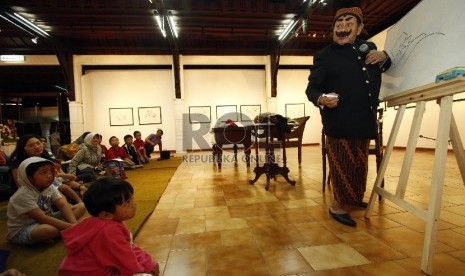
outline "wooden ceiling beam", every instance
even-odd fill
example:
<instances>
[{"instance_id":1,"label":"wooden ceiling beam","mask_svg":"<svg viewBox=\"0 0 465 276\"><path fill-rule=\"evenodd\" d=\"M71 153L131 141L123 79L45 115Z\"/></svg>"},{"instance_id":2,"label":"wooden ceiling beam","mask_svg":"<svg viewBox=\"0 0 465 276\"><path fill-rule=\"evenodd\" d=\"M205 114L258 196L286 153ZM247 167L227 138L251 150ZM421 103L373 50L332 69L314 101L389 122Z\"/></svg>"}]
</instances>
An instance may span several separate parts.
<instances>
[{"instance_id":1,"label":"wooden ceiling beam","mask_svg":"<svg viewBox=\"0 0 465 276\"><path fill-rule=\"evenodd\" d=\"M175 38L173 27L169 21L169 12L165 9L165 5L163 0L154 0L154 4L157 9L157 13L161 16L165 27L166 37L170 45L172 55L173 59L174 86L175 90L175 98L178 99L182 98L181 91L180 68L179 49L176 36Z\"/></svg>"}]
</instances>

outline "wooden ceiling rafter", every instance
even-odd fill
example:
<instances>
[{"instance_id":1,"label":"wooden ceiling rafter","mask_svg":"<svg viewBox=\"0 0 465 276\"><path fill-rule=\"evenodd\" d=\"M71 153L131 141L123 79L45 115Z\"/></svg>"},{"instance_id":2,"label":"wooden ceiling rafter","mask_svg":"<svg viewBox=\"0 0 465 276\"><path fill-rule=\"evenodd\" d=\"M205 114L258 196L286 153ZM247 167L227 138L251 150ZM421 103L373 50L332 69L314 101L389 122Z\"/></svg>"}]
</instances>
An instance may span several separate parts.
<instances>
[{"instance_id":1,"label":"wooden ceiling rafter","mask_svg":"<svg viewBox=\"0 0 465 276\"><path fill-rule=\"evenodd\" d=\"M175 26L173 26L169 20L169 11L166 10L165 5L163 0L155 0L154 2L157 12L162 18L165 27L166 37L170 45L171 52L173 60L174 87L175 93L175 98L180 100L181 96L180 63L179 52L179 48L177 40L177 37L175 37L175 29L174 31Z\"/></svg>"},{"instance_id":2,"label":"wooden ceiling rafter","mask_svg":"<svg viewBox=\"0 0 465 276\"><path fill-rule=\"evenodd\" d=\"M175 40L163 37L157 25L153 13L159 0L153 0L153 4L146 0L3 0L0 3L0 11L15 11L43 26L52 35L53 41L40 38L37 44L31 42L32 35L18 27L0 18L0 50L2 54L47 55L57 55L57 51L63 51L61 60L69 60L69 55L173 55L174 68L179 67L174 63L179 62L179 55L271 55L275 53L276 41L289 19L299 15L303 0L172 0L163 2L163 10L173 13L180 36ZM297 36L291 36L281 48L279 55L311 56L331 42L331 27L337 3L345 0L325 0L328 4L313 11L307 22L307 33L303 32L301 23L296 28ZM360 0L360 5L365 15L366 33L363 38L368 38L392 25L421 0ZM34 80L18 73L17 80L31 82L30 87L34 87ZM54 76L42 78L52 84L56 82ZM34 72L35 67L25 66L24 71ZM3 82L5 74L0 68L0 78ZM56 47L56 41L61 42L63 46ZM57 72L68 70L63 68L56 68ZM176 88L176 97L180 97L180 91ZM0 82L0 96L4 90ZM63 75L61 82L66 82ZM175 86L180 85L176 79Z\"/></svg>"}]
</instances>

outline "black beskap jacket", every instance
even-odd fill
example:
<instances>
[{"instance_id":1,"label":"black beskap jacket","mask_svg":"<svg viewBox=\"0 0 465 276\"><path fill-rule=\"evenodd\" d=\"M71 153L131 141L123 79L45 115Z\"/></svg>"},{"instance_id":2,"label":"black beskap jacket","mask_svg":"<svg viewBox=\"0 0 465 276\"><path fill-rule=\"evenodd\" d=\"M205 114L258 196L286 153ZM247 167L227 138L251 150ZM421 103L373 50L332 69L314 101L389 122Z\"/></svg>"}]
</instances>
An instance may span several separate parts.
<instances>
[{"instance_id":1,"label":"black beskap jacket","mask_svg":"<svg viewBox=\"0 0 465 276\"><path fill-rule=\"evenodd\" d=\"M313 104L317 105L317 101L321 94L334 92L340 95L340 99L337 107L332 109L328 108L319 109L322 119L324 133L330 137L352 139L374 139L376 134L376 122L375 115L379 100L378 100L381 82L381 73L388 69L391 64L390 57L383 64L367 65L364 62L364 55L357 50L362 43L368 43L371 49L376 49L375 44L357 39L353 44L340 45L335 43L329 45L317 53L314 57L314 64L311 68L311 72L306 92L308 98Z\"/></svg>"}]
</instances>

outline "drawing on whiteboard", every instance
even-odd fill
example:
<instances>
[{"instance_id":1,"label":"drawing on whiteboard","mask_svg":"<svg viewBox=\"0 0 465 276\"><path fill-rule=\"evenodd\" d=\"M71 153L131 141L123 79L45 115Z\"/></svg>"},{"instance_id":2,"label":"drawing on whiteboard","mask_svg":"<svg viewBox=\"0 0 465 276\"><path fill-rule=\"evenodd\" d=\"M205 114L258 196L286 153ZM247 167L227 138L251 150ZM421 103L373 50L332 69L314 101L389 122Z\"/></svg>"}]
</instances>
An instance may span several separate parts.
<instances>
[{"instance_id":1,"label":"drawing on whiteboard","mask_svg":"<svg viewBox=\"0 0 465 276\"><path fill-rule=\"evenodd\" d=\"M432 38L445 35L444 33L439 32L429 33L431 34L422 33L416 36L403 32L396 40L393 46L389 52L391 57L393 67L403 66L408 60L411 55L420 44L426 42L425 40L428 38Z\"/></svg>"}]
</instances>

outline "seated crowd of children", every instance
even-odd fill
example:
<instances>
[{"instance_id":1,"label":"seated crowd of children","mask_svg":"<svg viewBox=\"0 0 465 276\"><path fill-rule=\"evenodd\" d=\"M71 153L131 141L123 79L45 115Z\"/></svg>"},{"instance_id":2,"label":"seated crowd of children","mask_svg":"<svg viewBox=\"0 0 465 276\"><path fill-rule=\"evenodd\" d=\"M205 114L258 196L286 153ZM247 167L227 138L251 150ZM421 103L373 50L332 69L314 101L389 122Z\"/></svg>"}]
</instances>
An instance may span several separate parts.
<instances>
[{"instance_id":1,"label":"seated crowd of children","mask_svg":"<svg viewBox=\"0 0 465 276\"><path fill-rule=\"evenodd\" d=\"M9 160L11 162L10 173L15 185L7 207L7 242L23 246L29 246L37 243L50 242L62 236L68 254L59 268L59 275L132 275L138 273L146 273L150 275L158 275L158 264L148 254L133 243L131 234L123 222L135 216L136 206L133 198L134 188L122 177L107 176L97 177L94 165L112 161L120 162L124 168L135 168L149 161L143 144L135 144L142 138L138 130L134 134L136 141L131 134L124 137L125 144L120 148L118 137L112 136L109 140L111 146L107 149L101 145L102 136L92 132L83 134L82 141L74 157L68 163L69 168L66 173L62 168L62 162L53 159L46 153L45 145L38 135L24 135L18 140L16 149ZM115 247L108 251L109 246ZM90 216L86 215L86 210Z\"/></svg>"},{"instance_id":2,"label":"seated crowd of children","mask_svg":"<svg viewBox=\"0 0 465 276\"><path fill-rule=\"evenodd\" d=\"M150 134L145 140L141 139L141 131L134 131L133 136L129 134L124 136L124 143L121 147L119 140L116 136L112 136L109 140L109 148L102 143L102 135L92 132L85 132L77 139L70 144L62 146L59 154L55 155L58 175L54 184L58 187L58 190L74 203L82 202L79 197L86 189L84 183L88 183L94 180L99 176L107 174L118 175L123 178L126 178L124 170L131 169L140 168L149 162L150 154L146 152L146 141L155 134ZM25 134L18 139L16 148L9 157L0 149L0 201L8 199L16 190L18 185L17 174L17 169L20 163L27 158L32 156L41 157L48 159L54 159L46 149L46 138L35 134ZM161 135L157 134L162 130L159 130L156 135L161 152ZM72 190L79 191L77 194Z\"/></svg>"}]
</instances>

